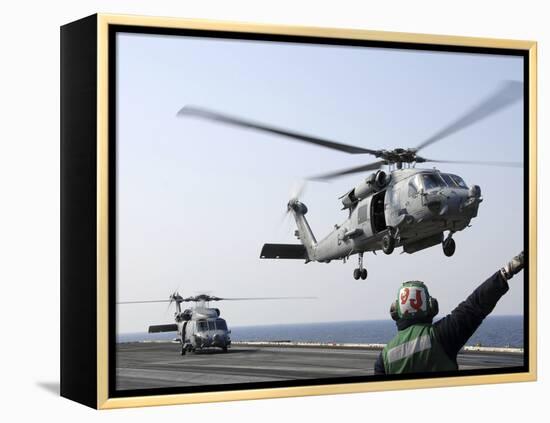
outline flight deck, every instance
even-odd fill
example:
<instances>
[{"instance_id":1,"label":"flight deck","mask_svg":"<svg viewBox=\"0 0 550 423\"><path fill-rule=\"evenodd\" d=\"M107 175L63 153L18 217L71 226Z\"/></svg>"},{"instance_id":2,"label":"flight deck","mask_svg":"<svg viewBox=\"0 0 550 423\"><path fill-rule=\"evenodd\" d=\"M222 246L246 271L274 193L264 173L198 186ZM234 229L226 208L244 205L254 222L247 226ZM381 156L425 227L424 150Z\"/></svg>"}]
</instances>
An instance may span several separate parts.
<instances>
[{"instance_id":1,"label":"flight deck","mask_svg":"<svg viewBox=\"0 0 550 423\"><path fill-rule=\"evenodd\" d=\"M215 350L180 355L181 345L176 342L157 342L120 343L116 345L116 385L119 390L143 389L276 381L373 375L375 362L380 352L381 345L306 344L263 342L242 342L233 344L227 353ZM470 348L458 355L459 370L514 367L523 365L524 355L521 349L481 349Z\"/></svg>"}]
</instances>

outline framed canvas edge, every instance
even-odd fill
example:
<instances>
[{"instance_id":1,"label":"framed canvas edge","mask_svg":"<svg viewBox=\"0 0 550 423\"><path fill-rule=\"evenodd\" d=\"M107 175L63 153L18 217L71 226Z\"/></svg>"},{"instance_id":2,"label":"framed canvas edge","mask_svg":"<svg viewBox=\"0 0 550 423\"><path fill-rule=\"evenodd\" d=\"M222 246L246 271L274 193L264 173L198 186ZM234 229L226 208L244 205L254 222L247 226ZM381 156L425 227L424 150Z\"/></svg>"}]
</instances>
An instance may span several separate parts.
<instances>
[{"instance_id":1,"label":"framed canvas edge","mask_svg":"<svg viewBox=\"0 0 550 423\"><path fill-rule=\"evenodd\" d=\"M302 387L278 388L270 388L235 391L223 391L203 393L177 394L131 397L110 398L98 405L98 409L109 409L152 406L203 403L263 399L345 394L415 389L437 388L489 384L536 381L536 377L529 372L524 373L478 376L462 376L443 378L416 379L400 381L367 382L332 385L321 385Z\"/></svg>"},{"instance_id":2,"label":"framed canvas edge","mask_svg":"<svg viewBox=\"0 0 550 423\"><path fill-rule=\"evenodd\" d=\"M241 23L236 22L127 15L97 14L97 163L97 318L97 408L102 409L260 399L412 389L533 381L537 381L537 305L536 301L537 253L537 43L533 41L486 38L348 29ZM523 50L528 53L529 69L529 114L528 118L529 140L529 256L529 277L527 283L529 287L529 372L487 375L434 378L295 387L255 389L247 390L109 398L109 376L108 259L109 253L108 166L108 115L109 92L108 81L108 25L126 25L163 28L190 29L304 36L456 46Z\"/></svg>"}]
</instances>

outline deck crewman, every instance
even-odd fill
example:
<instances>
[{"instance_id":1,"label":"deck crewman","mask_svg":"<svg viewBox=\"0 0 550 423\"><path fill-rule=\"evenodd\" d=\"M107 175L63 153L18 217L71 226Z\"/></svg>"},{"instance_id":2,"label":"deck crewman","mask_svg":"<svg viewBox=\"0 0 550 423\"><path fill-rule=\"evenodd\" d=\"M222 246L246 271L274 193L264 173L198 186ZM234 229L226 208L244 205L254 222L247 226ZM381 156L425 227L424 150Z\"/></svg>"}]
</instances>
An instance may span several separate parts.
<instances>
[{"instance_id":1,"label":"deck crewman","mask_svg":"<svg viewBox=\"0 0 550 423\"><path fill-rule=\"evenodd\" d=\"M385 347L375 363L374 374L396 374L453 371L458 370L457 354L480 325L485 317L491 313L499 300L509 289L508 280L524 268L524 253L522 252L484 282L464 301L457 306L450 314L434 323L433 319L439 310L437 300L430 296L427 286L421 281L410 281L403 283L398 292L397 299L391 304L390 313L398 328L398 333Z\"/></svg>"}]
</instances>

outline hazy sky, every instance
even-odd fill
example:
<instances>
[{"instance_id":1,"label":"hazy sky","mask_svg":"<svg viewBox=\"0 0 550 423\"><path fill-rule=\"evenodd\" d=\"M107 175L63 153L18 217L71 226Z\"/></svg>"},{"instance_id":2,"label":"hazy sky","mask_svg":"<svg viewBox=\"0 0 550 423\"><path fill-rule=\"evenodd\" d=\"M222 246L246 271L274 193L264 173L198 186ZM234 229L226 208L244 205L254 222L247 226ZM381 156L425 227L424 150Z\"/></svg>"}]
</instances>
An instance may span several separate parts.
<instances>
[{"instance_id":1,"label":"hazy sky","mask_svg":"<svg viewBox=\"0 0 550 423\"><path fill-rule=\"evenodd\" d=\"M397 249L392 255L364 255L369 274L367 281L355 281L351 275L358 262L355 255L346 265L340 262L304 264L302 260L259 260L259 252L265 242L295 242L293 219L281 222L292 186L303 177L372 161L374 157L346 154L269 135L192 118L177 118L176 113L183 105L192 104L334 140L375 149L415 146L495 90L502 80L523 80L522 59L514 57L351 47L340 47L130 34L119 34L117 40L117 200L117 301L163 299L176 289L184 296L207 291L218 296L316 296L317 300L224 302L218 304L230 326L390 318L388 310L401 282L412 279L424 280L440 304L441 316L447 313L485 279L523 248L523 178L521 169L460 165L441 165L440 169L461 175L469 185L480 184L484 200L471 227L454 235L458 247L452 259L444 256L440 245L408 256ZM522 161L523 116L520 102L479 123L423 150L425 157L456 160ZM325 183L309 183L301 200L310 208L307 217L318 240L347 217L338 198L365 177L360 174ZM172 322L172 312L163 304L117 306L119 332L144 331L151 324ZM521 314L523 305L523 275L511 280L511 290L496 307L494 314Z\"/></svg>"}]
</instances>

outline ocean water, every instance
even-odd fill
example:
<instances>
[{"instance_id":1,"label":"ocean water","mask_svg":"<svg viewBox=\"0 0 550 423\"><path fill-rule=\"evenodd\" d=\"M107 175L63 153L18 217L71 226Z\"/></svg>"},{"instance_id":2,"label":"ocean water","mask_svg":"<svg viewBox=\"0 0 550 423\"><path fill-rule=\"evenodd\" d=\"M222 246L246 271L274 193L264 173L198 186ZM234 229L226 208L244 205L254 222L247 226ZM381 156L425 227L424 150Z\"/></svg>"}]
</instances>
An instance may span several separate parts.
<instances>
[{"instance_id":1,"label":"ocean water","mask_svg":"<svg viewBox=\"0 0 550 423\"><path fill-rule=\"evenodd\" d=\"M281 341L335 343L386 343L396 334L397 330L394 321L389 320L382 320L338 322L252 326L231 326L228 321L232 341ZM468 341L466 345L477 345L495 347L523 347L523 316L489 316ZM128 342L146 340L165 340L175 338L175 332L151 334L145 333L135 333L119 334L116 342Z\"/></svg>"}]
</instances>

